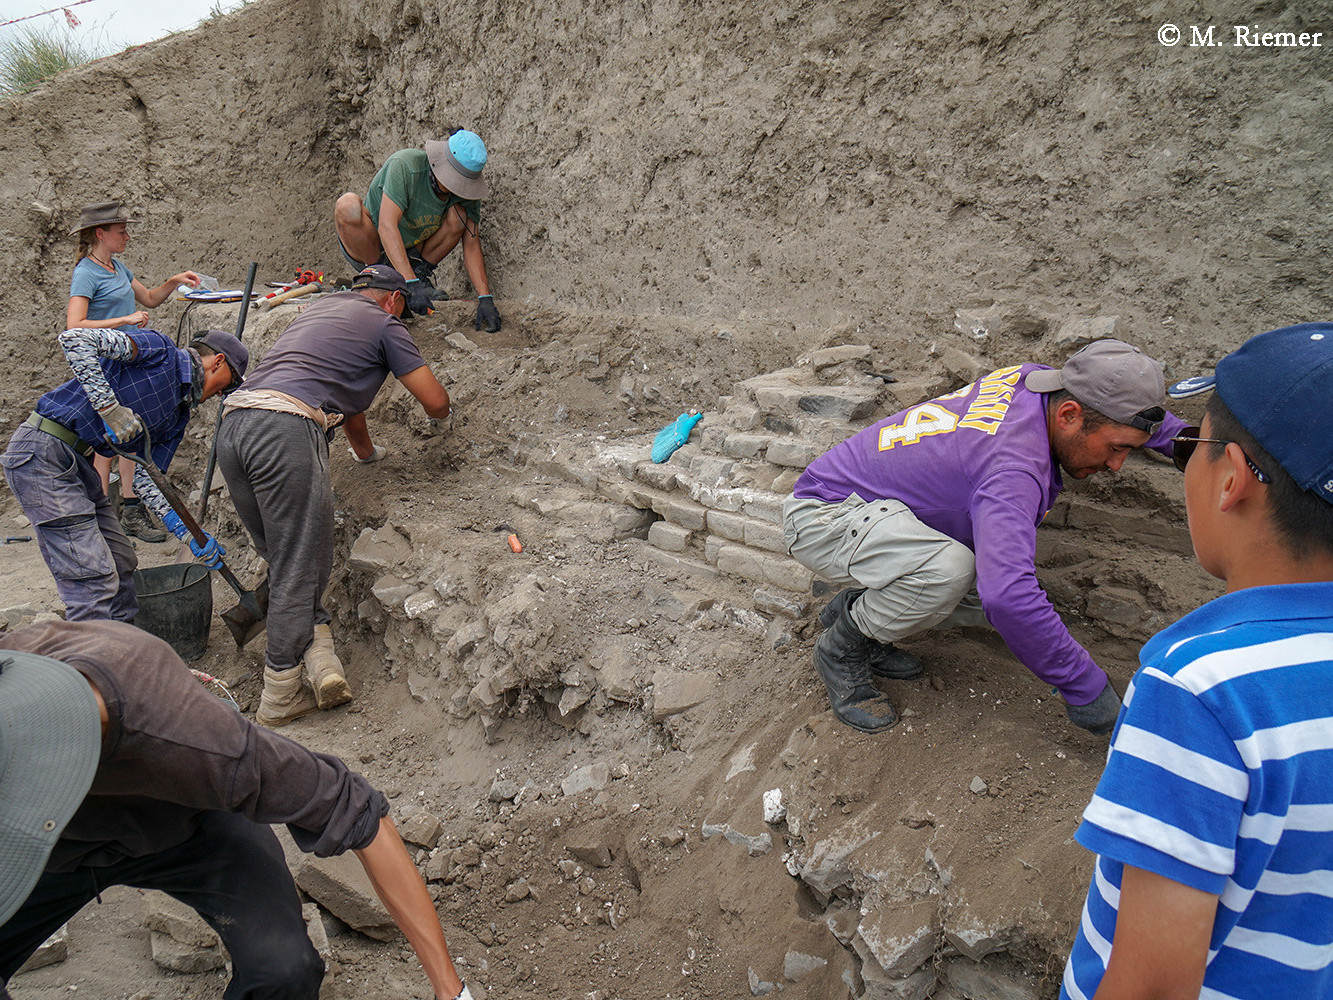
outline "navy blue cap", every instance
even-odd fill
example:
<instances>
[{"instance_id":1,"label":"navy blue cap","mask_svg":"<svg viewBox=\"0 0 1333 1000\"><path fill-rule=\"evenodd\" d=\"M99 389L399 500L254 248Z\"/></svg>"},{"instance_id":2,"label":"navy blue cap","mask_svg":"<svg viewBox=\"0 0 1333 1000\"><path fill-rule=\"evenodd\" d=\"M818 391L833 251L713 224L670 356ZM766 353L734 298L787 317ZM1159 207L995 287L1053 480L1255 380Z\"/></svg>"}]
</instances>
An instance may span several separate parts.
<instances>
[{"instance_id":1,"label":"navy blue cap","mask_svg":"<svg viewBox=\"0 0 1333 1000\"><path fill-rule=\"evenodd\" d=\"M1190 378L1172 385L1167 393L1173 398L1185 398L1215 388L1223 402L1239 422L1301 487L1333 505L1333 371L1333 323L1305 323L1258 334L1219 362L1213 375Z\"/></svg>"}]
</instances>

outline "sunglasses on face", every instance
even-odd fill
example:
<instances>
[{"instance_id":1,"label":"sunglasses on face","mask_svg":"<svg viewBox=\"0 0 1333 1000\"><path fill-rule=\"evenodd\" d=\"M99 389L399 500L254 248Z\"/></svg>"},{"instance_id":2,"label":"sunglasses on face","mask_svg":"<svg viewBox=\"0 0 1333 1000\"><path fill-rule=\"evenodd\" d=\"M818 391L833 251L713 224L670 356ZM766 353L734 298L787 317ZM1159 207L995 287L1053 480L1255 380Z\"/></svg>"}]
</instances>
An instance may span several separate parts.
<instances>
[{"instance_id":1,"label":"sunglasses on face","mask_svg":"<svg viewBox=\"0 0 1333 1000\"><path fill-rule=\"evenodd\" d=\"M1172 438L1173 449L1172 458L1176 468L1183 472L1199 444L1206 443L1230 444L1235 442L1219 439L1203 438L1198 436L1201 428L1197 426L1184 427L1181 434ZM1258 481L1267 484L1271 479L1242 451L1247 465Z\"/></svg>"}]
</instances>

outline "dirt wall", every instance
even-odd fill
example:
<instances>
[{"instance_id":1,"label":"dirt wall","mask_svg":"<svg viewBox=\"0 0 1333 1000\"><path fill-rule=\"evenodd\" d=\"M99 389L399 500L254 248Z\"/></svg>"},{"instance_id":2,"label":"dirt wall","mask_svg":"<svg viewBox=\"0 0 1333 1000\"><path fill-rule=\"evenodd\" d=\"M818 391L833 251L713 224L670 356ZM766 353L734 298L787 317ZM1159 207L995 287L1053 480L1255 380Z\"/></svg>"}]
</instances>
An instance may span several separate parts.
<instances>
[{"instance_id":1,"label":"dirt wall","mask_svg":"<svg viewBox=\"0 0 1333 1000\"><path fill-rule=\"evenodd\" d=\"M460 122L480 130L492 148L484 237L499 298L539 301L575 310L772 319L786 328L851 321L901 334L949 326L956 306L1035 303L1060 315L1120 314L1119 334L1153 345L1167 360L1194 363L1260 327L1327 314L1331 296L1325 274L1333 63L1323 49L1236 49L1229 26L1260 17L1249 6L1227 2L1179 13L1127 4L1027 3L981 13L972 3L548 3L265 0L196 30L71 72L35 94L0 107L0 253L8 263L0 297L0 326L23 339L59 328L71 261L67 230L80 204L106 195L126 198L140 221L126 260L148 279L193 265L237 283L252 257L274 278L301 264L341 272L327 218L339 191L363 188L382 157ZM1329 4L1263 5L1265 27L1318 31L1333 19ZM1155 32L1167 17L1219 25L1217 47L1161 46ZM467 293L460 267L449 288Z\"/></svg>"}]
</instances>

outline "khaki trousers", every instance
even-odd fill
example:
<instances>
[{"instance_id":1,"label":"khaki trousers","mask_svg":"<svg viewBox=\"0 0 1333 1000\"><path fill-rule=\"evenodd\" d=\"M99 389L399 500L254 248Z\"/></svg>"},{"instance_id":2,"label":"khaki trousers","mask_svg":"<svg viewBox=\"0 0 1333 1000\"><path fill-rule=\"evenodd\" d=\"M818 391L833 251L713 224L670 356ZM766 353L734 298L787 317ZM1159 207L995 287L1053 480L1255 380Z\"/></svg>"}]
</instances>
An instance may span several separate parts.
<instances>
[{"instance_id":1,"label":"khaki trousers","mask_svg":"<svg viewBox=\"0 0 1333 1000\"><path fill-rule=\"evenodd\" d=\"M989 626L975 590L975 556L967 546L923 524L901 501L893 500L865 501L854 493L841 503L789 497L783 505L784 538L790 554L806 567L836 583L865 588L865 593L851 609L852 621L863 634L885 644L928 629L964 626Z\"/></svg>"}]
</instances>

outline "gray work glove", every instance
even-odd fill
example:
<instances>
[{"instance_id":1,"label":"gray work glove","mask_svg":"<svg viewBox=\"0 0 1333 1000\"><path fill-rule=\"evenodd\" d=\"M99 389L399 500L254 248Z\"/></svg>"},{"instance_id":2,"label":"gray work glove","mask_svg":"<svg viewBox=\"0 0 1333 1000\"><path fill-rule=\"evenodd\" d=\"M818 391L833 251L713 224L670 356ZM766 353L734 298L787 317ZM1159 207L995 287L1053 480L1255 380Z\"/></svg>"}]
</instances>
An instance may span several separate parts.
<instances>
[{"instance_id":1,"label":"gray work glove","mask_svg":"<svg viewBox=\"0 0 1333 1000\"><path fill-rule=\"evenodd\" d=\"M425 285L417 278L407 280L408 291L406 304L409 310L413 313L424 316L430 314L433 310L431 304L431 296Z\"/></svg>"},{"instance_id":2,"label":"gray work glove","mask_svg":"<svg viewBox=\"0 0 1333 1000\"><path fill-rule=\"evenodd\" d=\"M97 411L103 422L107 435L115 444L124 445L143 433L144 427L138 416L129 408L118 402L114 403Z\"/></svg>"},{"instance_id":3,"label":"gray work glove","mask_svg":"<svg viewBox=\"0 0 1333 1000\"><path fill-rule=\"evenodd\" d=\"M501 318L491 295L483 295L478 297L478 305L474 325L474 330L479 331L484 328L487 332L498 332L501 328Z\"/></svg>"},{"instance_id":4,"label":"gray work glove","mask_svg":"<svg viewBox=\"0 0 1333 1000\"><path fill-rule=\"evenodd\" d=\"M1121 706L1121 700L1108 681L1100 694L1090 703L1083 705L1066 705L1066 714L1072 723L1097 735L1105 735L1111 732L1117 719Z\"/></svg>"},{"instance_id":5,"label":"gray work glove","mask_svg":"<svg viewBox=\"0 0 1333 1000\"><path fill-rule=\"evenodd\" d=\"M454 426L454 416L457 408L456 406L451 409L449 416L442 418L427 418L427 425L429 432L429 436L435 436L447 434L451 432Z\"/></svg>"}]
</instances>

